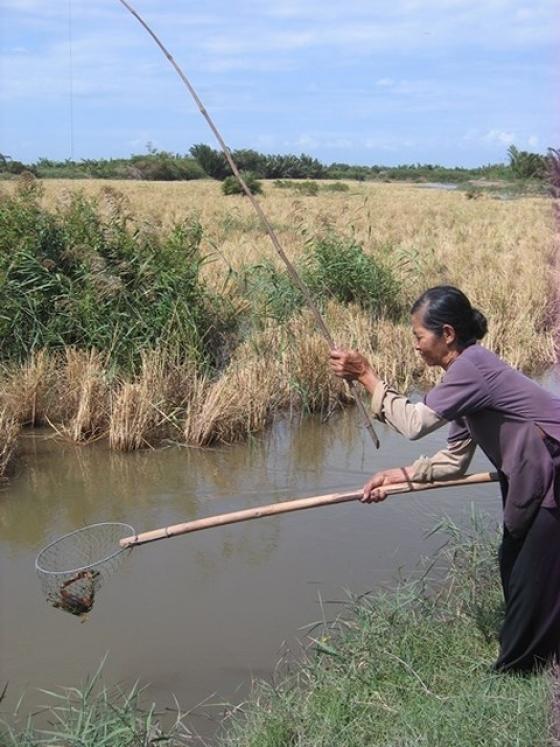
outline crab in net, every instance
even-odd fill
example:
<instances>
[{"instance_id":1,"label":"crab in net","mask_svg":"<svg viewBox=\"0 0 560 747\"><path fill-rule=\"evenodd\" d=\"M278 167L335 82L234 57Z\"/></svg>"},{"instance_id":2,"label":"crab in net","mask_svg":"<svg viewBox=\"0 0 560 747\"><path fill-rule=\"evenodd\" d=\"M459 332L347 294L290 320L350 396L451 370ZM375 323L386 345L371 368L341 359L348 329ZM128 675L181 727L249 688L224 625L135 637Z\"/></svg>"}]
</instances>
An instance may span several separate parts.
<instances>
[{"instance_id":1,"label":"crab in net","mask_svg":"<svg viewBox=\"0 0 560 747\"><path fill-rule=\"evenodd\" d=\"M95 585L96 581L100 576L99 572L94 570L83 570L63 582L55 594L49 594L48 600L53 606L69 613L81 617L92 610L95 599Z\"/></svg>"},{"instance_id":2,"label":"crab in net","mask_svg":"<svg viewBox=\"0 0 560 747\"><path fill-rule=\"evenodd\" d=\"M129 524L106 522L88 526L65 535L46 546L38 554L35 563L36 570L47 602L54 607L83 619L92 609L98 592L103 583L115 572L130 549L119 546L119 539L135 531Z\"/></svg>"}]
</instances>

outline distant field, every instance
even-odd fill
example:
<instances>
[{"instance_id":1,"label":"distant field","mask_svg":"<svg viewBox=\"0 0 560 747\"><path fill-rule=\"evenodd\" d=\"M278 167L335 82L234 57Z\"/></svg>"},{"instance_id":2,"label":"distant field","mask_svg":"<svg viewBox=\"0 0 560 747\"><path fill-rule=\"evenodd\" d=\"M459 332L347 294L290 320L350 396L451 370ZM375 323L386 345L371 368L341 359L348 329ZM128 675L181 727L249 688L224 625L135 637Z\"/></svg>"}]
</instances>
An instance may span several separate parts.
<instances>
[{"instance_id":1,"label":"distant field","mask_svg":"<svg viewBox=\"0 0 560 747\"><path fill-rule=\"evenodd\" d=\"M4 349L4 382L0 394L0 428L6 435L0 474L8 463L20 423L57 422L62 436L78 442L107 435L113 448L129 451L167 438L199 445L230 442L264 428L279 411L329 411L349 400L343 386L327 372L327 348L246 198L222 195L219 182L127 182L49 180L44 183L39 205L57 214L58 229L35 228L37 210L25 195L19 205L4 201L3 262L12 284L4 315ZM434 383L439 373L420 366L413 350L407 309L425 288L447 282L461 287L488 318L490 331L484 342L518 368L534 375L553 363L553 218L550 200L533 196L501 201L492 195L428 189L409 184L348 183L348 191L327 192L322 181L316 197L265 182L261 201L287 253L310 279L338 345L360 348L373 361L382 376L402 389ZM47 342L21 368L21 355L39 338ZM97 201L97 207L73 201L76 191ZM122 354L137 362L114 373ZM183 223L188 233L173 233L173 225ZM0 192L13 193L14 184L5 184ZM50 300L45 304L43 288L50 289Z\"/></svg>"},{"instance_id":2,"label":"distant field","mask_svg":"<svg viewBox=\"0 0 560 747\"><path fill-rule=\"evenodd\" d=\"M388 262L402 284L402 295L411 300L428 286L446 282L458 285L490 319L490 332L486 343L505 355L513 364L530 370L553 361L551 330L546 327L547 308L552 286L550 270L553 248L553 223L550 201L544 198L496 199L487 195L471 200L461 191L427 189L413 185L348 182L349 192L339 193L320 192L318 196L301 196L289 190L275 188L272 182L264 182L264 194L260 199L289 256L297 258L310 238L327 230L353 237L367 252ZM90 181L54 180L44 182L45 204L52 207L69 192L82 189L86 195L99 196L109 187L125 194L133 216L161 230L195 213L204 228L202 248L216 260L207 269L208 280L219 287L228 271L267 258L278 261L269 240L246 198L223 196L217 181L170 182Z\"/></svg>"}]
</instances>

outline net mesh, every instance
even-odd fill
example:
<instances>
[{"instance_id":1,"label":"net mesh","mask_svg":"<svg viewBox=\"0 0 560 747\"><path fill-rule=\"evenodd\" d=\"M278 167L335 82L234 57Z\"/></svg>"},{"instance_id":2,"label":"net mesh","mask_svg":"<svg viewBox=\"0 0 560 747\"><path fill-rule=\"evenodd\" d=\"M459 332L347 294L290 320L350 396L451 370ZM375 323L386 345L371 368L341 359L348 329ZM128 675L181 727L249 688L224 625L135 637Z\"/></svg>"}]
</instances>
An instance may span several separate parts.
<instances>
[{"instance_id":1,"label":"net mesh","mask_svg":"<svg viewBox=\"0 0 560 747\"><path fill-rule=\"evenodd\" d=\"M131 548L121 548L118 542L121 538L135 534L135 530L130 526L122 523L101 523L88 526L65 535L43 548L37 556L35 564L43 592L48 602L55 607L78 616L88 613L92 608L98 591L103 584L117 569Z\"/></svg>"}]
</instances>

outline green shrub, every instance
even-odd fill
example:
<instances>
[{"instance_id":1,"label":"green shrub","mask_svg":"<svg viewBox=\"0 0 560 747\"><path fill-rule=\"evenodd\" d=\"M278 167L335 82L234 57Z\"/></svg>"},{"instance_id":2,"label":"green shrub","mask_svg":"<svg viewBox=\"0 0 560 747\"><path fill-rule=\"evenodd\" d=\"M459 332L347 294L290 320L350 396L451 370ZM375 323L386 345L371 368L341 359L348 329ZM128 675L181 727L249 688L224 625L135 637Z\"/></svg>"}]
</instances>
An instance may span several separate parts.
<instances>
[{"instance_id":1,"label":"green shrub","mask_svg":"<svg viewBox=\"0 0 560 747\"><path fill-rule=\"evenodd\" d=\"M241 282L242 292L250 301L252 315L258 319L272 318L280 321L288 318L303 305L303 298L300 291L293 283L287 272L277 269L272 262L265 261L248 267L244 271Z\"/></svg>"},{"instance_id":2,"label":"green shrub","mask_svg":"<svg viewBox=\"0 0 560 747\"><path fill-rule=\"evenodd\" d=\"M204 178L206 174L195 159L174 157L170 154L162 152L149 154L142 157L134 157L130 159L131 165L125 167L124 172L133 177L148 180L167 181L190 180Z\"/></svg>"},{"instance_id":3,"label":"green shrub","mask_svg":"<svg viewBox=\"0 0 560 747\"><path fill-rule=\"evenodd\" d=\"M318 303L334 298L343 303L354 303L372 312L392 315L399 311L399 287L390 270L364 252L355 242L332 235L326 238L316 240L310 243L301 262L296 269ZM304 305L305 301L299 289L294 284L286 270L277 268L272 262L264 262L247 267L239 282L239 291L250 301L252 314L258 318L273 318L277 320L285 320Z\"/></svg>"},{"instance_id":4,"label":"green shrub","mask_svg":"<svg viewBox=\"0 0 560 747\"><path fill-rule=\"evenodd\" d=\"M224 195L245 194L238 179L234 176L227 176L222 183L222 190ZM246 173L241 175L252 194L262 194L262 185L252 173Z\"/></svg>"},{"instance_id":5,"label":"green shrub","mask_svg":"<svg viewBox=\"0 0 560 747\"><path fill-rule=\"evenodd\" d=\"M316 241L309 246L304 262L303 273L304 281L318 298L333 297L344 303L355 303L366 309L378 312L392 313L398 310L398 297L399 287L389 268L384 266L372 257L364 253L363 249L352 240L346 240L333 235Z\"/></svg>"},{"instance_id":6,"label":"green shrub","mask_svg":"<svg viewBox=\"0 0 560 747\"><path fill-rule=\"evenodd\" d=\"M292 186L299 193L303 195L310 196L316 196L319 191L319 186L317 182L313 181L304 181L302 182L294 182Z\"/></svg>"},{"instance_id":7,"label":"green shrub","mask_svg":"<svg viewBox=\"0 0 560 747\"><path fill-rule=\"evenodd\" d=\"M347 192L350 188L348 184L339 181L323 185L322 189L325 191L336 192Z\"/></svg>"},{"instance_id":8,"label":"green shrub","mask_svg":"<svg viewBox=\"0 0 560 747\"><path fill-rule=\"evenodd\" d=\"M129 228L129 218L117 193L108 190L109 217L103 218L96 202L77 194L67 206L52 214L40 207L35 187L24 184L15 196L6 198L0 204L0 292L2 299L0 314L0 358L24 359L35 348L57 349L67 345L110 351L114 361L131 363L143 348L157 346L165 342L178 344L189 356L203 357L211 345L212 316L211 303L199 279L202 258L199 251L202 229L196 218L177 225L165 237Z\"/></svg>"}]
</instances>

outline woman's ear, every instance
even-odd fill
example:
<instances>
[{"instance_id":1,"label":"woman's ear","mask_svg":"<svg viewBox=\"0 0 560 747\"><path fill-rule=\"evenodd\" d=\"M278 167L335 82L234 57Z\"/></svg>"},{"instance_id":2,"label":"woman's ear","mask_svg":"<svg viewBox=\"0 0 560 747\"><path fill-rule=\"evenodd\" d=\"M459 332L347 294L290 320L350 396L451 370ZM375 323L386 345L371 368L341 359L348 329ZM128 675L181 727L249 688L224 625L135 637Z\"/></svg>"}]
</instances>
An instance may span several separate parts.
<instances>
[{"instance_id":1,"label":"woman's ear","mask_svg":"<svg viewBox=\"0 0 560 747\"><path fill-rule=\"evenodd\" d=\"M455 330L453 326L446 324L442 325L442 335L448 347L457 341L457 335Z\"/></svg>"}]
</instances>

